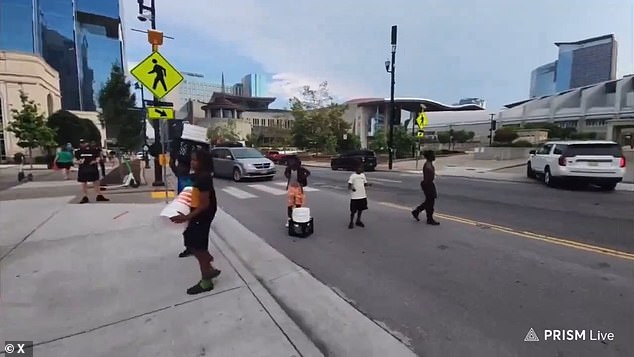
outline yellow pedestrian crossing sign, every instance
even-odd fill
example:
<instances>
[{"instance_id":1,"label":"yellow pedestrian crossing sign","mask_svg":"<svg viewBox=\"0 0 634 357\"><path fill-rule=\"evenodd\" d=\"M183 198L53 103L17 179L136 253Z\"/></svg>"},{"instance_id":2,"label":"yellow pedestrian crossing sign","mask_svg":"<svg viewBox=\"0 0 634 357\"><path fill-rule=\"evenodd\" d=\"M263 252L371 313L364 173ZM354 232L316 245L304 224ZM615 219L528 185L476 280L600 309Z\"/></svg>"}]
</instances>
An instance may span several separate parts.
<instances>
[{"instance_id":1,"label":"yellow pedestrian crossing sign","mask_svg":"<svg viewBox=\"0 0 634 357\"><path fill-rule=\"evenodd\" d=\"M423 138L424 136L424 129L428 124L428 119L426 114L424 110L420 112L420 113L416 119L416 123L418 127L417 137L419 138Z\"/></svg>"},{"instance_id":2,"label":"yellow pedestrian crossing sign","mask_svg":"<svg viewBox=\"0 0 634 357\"><path fill-rule=\"evenodd\" d=\"M149 106L147 107L146 107L149 119L174 119L174 109L169 107L157 107Z\"/></svg>"},{"instance_id":3,"label":"yellow pedestrian crossing sign","mask_svg":"<svg viewBox=\"0 0 634 357\"><path fill-rule=\"evenodd\" d=\"M159 99L164 97L177 86L185 78L158 52L154 52L146 58L131 70L130 73L154 95Z\"/></svg>"}]
</instances>

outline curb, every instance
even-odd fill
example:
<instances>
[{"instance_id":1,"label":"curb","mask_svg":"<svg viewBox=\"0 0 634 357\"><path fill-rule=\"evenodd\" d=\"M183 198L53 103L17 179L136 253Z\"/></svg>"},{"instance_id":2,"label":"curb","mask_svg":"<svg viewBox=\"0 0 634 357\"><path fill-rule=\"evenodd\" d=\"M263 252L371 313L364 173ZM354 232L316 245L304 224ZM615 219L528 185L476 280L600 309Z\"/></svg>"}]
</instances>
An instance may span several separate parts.
<instances>
[{"instance_id":1,"label":"curb","mask_svg":"<svg viewBox=\"0 0 634 357\"><path fill-rule=\"evenodd\" d=\"M291 261L229 215L220 209L213 230L223 242L227 245L277 302L290 318L296 323L321 351L325 356L406 357L416 356L408 347L385 329L356 309L327 286L321 283L308 272Z\"/></svg>"},{"instance_id":2,"label":"curb","mask_svg":"<svg viewBox=\"0 0 634 357\"><path fill-rule=\"evenodd\" d=\"M258 281L235 253L232 248L227 245L226 241L213 231L211 232L211 241L219 253L225 257L235 271L269 316L278 327L295 350L303 357L324 357L324 355L297 325L283 309L265 287Z\"/></svg>"}]
</instances>

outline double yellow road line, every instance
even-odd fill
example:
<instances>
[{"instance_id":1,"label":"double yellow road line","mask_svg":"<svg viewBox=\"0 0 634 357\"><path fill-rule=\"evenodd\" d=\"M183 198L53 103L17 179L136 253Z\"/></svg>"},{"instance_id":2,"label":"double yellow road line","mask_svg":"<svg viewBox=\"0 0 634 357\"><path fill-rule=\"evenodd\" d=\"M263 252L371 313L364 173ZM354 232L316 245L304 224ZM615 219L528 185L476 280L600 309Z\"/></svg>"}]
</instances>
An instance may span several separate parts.
<instances>
[{"instance_id":1,"label":"double yellow road line","mask_svg":"<svg viewBox=\"0 0 634 357\"><path fill-rule=\"evenodd\" d=\"M437 212L436 217L446 220L478 227L483 227L497 231L524 238L531 239L576 249L615 257L628 260L634 261L634 254L598 246L578 242L536 233L514 229L512 228L469 219ZM411 208L400 205L387 202L379 202L380 205L410 212Z\"/></svg>"}]
</instances>

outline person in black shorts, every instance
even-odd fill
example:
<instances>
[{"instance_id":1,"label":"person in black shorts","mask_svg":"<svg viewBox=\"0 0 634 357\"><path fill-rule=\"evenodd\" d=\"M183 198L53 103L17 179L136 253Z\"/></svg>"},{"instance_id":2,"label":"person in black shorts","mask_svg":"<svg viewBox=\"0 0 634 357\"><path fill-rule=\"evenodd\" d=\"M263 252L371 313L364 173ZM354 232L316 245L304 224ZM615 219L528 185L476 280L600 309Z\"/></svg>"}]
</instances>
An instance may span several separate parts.
<instances>
[{"instance_id":1,"label":"person in black shorts","mask_svg":"<svg viewBox=\"0 0 634 357\"><path fill-rule=\"evenodd\" d=\"M213 290L214 286L212 280L220 275L221 271L212 267L213 258L208 249L210 228L217 210L217 203L211 171L213 166L211 153L205 149L196 151L192 155L191 166L194 171L192 189L191 212L186 215L180 212L177 216L171 217L172 222L179 223L189 222L183 234L185 246L198 260L201 272L201 280L195 285L187 289L187 294L192 295Z\"/></svg>"},{"instance_id":2,"label":"person in black shorts","mask_svg":"<svg viewBox=\"0 0 634 357\"><path fill-rule=\"evenodd\" d=\"M110 201L101 194L100 183L100 178L98 165L98 161L101 155L99 149L90 146L82 139L80 142L80 148L75 153L75 158L79 161L78 176L78 180L82 185L82 192L84 196L80 202L80 204L89 203L87 183L92 181L93 187L97 195L95 201L102 202Z\"/></svg>"}]
</instances>

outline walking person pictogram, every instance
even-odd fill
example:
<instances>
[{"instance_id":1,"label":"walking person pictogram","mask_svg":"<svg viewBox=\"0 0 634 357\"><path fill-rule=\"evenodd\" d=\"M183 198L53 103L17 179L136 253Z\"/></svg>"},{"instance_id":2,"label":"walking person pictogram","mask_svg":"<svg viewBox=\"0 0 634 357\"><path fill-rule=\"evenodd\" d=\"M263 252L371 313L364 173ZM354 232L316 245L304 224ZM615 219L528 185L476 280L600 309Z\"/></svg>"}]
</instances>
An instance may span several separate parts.
<instances>
[{"instance_id":1,"label":"walking person pictogram","mask_svg":"<svg viewBox=\"0 0 634 357\"><path fill-rule=\"evenodd\" d=\"M156 59L152 59L152 63L154 64L153 69L147 74L151 74L154 73L156 77L155 77L152 88L155 90L157 89L157 86L160 82L165 91L167 91L167 89L165 81L166 74L166 70L163 66L159 65L157 60Z\"/></svg>"}]
</instances>

